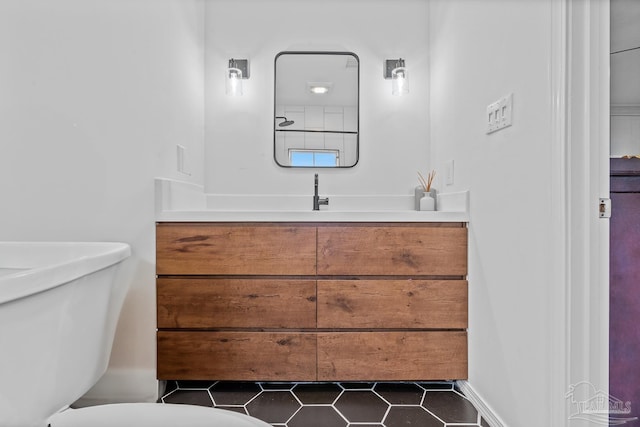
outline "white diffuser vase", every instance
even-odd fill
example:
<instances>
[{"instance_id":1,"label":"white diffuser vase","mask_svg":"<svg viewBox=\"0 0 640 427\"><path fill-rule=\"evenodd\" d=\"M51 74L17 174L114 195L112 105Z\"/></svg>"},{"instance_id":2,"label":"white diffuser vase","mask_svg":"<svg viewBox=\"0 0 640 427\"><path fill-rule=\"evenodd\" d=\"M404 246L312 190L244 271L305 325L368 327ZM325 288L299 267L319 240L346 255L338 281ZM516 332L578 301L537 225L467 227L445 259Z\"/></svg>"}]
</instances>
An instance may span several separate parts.
<instances>
[{"instance_id":1,"label":"white diffuser vase","mask_svg":"<svg viewBox=\"0 0 640 427\"><path fill-rule=\"evenodd\" d=\"M433 190L432 183L436 173L434 169L427 175L427 179L418 171L418 175L420 186L424 190L418 203L417 199L419 194L418 188L417 186L415 190L416 202L416 209L419 209L421 211L435 211L436 207L436 198L435 200L436 192L434 188Z\"/></svg>"},{"instance_id":2,"label":"white diffuser vase","mask_svg":"<svg viewBox=\"0 0 640 427\"><path fill-rule=\"evenodd\" d=\"M435 209L435 200L433 196L432 196L430 192L425 192L423 196L420 200L420 211L434 211Z\"/></svg>"}]
</instances>

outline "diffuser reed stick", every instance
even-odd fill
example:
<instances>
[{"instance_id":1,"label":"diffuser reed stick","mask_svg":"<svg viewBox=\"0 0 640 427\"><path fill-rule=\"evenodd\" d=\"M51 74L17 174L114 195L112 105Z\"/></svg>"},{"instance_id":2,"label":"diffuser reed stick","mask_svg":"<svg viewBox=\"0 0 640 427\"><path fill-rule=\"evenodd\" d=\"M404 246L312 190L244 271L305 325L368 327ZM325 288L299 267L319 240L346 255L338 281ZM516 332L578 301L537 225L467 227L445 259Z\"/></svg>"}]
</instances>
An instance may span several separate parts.
<instances>
[{"instance_id":1,"label":"diffuser reed stick","mask_svg":"<svg viewBox=\"0 0 640 427\"><path fill-rule=\"evenodd\" d=\"M418 173L419 181L425 192L430 192L432 183L436 173L433 169L427 176L426 180L423 175L419 172Z\"/></svg>"}]
</instances>

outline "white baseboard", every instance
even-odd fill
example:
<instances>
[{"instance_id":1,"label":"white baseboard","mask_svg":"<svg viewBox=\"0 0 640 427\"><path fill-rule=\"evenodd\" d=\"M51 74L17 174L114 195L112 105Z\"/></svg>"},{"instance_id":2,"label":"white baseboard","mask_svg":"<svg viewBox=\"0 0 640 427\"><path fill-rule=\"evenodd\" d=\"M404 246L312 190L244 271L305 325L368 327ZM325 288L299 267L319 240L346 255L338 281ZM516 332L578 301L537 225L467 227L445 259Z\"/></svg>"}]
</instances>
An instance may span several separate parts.
<instances>
[{"instance_id":1,"label":"white baseboard","mask_svg":"<svg viewBox=\"0 0 640 427\"><path fill-rule=\"evenodd\" d=\"M455 383L465 397L471 402L478 411L482 417L490 427L508 427L502 420L482 398L469 383L467 380L459 380Z\"/></svg>"},{"instance_id":2,"label":"white baseboard","mask_svg":"<svg viewBox=\"0 0 640 427\"><path fill-rule=\"evenodd\" d=\"M155 370L133 369L120 369L110 368L92 389L89 390L86 394L73 404L73 407L82 407L116 403L155 402L158 398L158 383Z\"/></svg>"}]
</instances>

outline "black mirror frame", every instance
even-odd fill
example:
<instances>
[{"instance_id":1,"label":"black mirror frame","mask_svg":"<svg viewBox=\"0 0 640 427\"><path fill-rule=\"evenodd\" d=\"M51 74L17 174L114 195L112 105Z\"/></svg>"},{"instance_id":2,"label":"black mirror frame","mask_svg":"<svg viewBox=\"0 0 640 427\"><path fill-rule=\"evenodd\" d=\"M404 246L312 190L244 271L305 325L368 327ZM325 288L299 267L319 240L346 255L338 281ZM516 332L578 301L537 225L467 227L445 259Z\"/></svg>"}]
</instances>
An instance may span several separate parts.
<instances>
[{"instance_id":1,"label":"black mirror frame","mask_svg":"<svg viewBox=\"0 0 640 427\"><path fill-rule=\"evenodd\" d=\"M308 169L347 169L355 167L358 163L360 158L360 74L360 59L356 53L344 51L281 51L274 57L274 85L273 116L273 159L278 166L285 168ZM357 71L357 119L356 123L357 127L356 138L356 158L354 164L347 166L300 166L284 165L278 162L276 154L276 132L277 132L275 119L276 115L277 66L277 61L280 56L285 55L340 55L351 56L355 58L358 64Z\"/></svg>"}]
</instances>

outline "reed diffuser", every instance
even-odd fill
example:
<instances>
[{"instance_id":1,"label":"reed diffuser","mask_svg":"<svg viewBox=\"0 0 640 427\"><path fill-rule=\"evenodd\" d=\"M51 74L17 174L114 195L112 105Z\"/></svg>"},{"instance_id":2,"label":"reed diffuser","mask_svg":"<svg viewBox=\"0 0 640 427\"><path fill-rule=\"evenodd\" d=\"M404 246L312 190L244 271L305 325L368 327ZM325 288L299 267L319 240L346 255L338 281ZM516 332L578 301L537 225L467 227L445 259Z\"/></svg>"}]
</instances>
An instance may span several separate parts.
<instances>
[{"instance_id":1,"label":"reed diffuser","mask_svg":"<svg viewBox=\"0 0 640 427\"><path fill-rule=\"evenodd\" d=\"M418 174L418 178L423 194L419 202L419 210L424 211L431 211L435 210L435 198L431 194L433 180L436 174L435 170L431 170L433 171L429 172L426 179L419 171Z\"/></svg>"}]
</instances>

